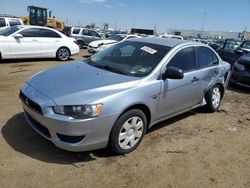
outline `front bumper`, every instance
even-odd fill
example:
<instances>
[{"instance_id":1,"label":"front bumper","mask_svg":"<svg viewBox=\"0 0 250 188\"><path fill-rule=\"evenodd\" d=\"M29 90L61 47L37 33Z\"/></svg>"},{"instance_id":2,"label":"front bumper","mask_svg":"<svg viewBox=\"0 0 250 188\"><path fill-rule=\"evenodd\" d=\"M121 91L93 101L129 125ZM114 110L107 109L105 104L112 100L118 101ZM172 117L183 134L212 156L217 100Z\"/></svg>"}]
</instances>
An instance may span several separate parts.
<instances>
[{"instance_id":1,"label":"front bumper","mask_svg":"<svg viewBox=\"0 0 250 188\"><path fill-rule=\"evenodd\" d=\"M250 72L248 71L242 70L238 70L238 69L234 67L232 71L232 76L231 74L230 82L232 83L246 87L249 87L250 89Z\"/></svg>"},{"instance_id":2,"label":"front bumper","mask_svg":"<svg viewBox=\"0 0 250 188\"><path fill-rule=\"evenodd\" d=\"M60 115L54 113L51 107L41 106L42 114L32 108L28 105L22 99L22 105L24 110L24 114L27 121L32 128L42 136L47 139L53 143L58 147L65 150L72 151L86 151L93 150L106 147L109 139L109 135L116 118L116 115L112 115L95 118L90 119L80 120L73 119L69 117ZM36 101L33 98L26 93L27 89L31 90L31 86L22 88L22 93L31 101ZM42 94L34 89L33 93L38 92L40 96Z\"/></svg>"},{"instance_id":3,"label":"front bumper","mask_svg":"<svg viewBox=\"0 0 250 188\"><path fill-rule=\"evenodd\" d=\"M94 54L96 53L97 48L89 46L88 45L87 49L89 53Z\"/></svg>"}]
</instances>

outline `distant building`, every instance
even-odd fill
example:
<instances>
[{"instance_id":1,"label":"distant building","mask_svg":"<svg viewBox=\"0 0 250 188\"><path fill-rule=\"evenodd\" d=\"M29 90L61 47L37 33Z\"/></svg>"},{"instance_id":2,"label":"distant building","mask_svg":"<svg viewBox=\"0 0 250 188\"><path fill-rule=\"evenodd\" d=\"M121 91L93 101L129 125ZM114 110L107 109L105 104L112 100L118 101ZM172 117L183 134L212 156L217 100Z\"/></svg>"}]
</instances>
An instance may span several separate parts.
<instances>
[{"instance_id":1,"label":"distant building","mask_svg":"<svg viewBox=\"0 0 250 188\"><path fill-rule=\"evenodd\" d=\"M235 39L239 39L241 33L240 32L236 32L216 31L202 31L201 33L201 30L193 30L175 29L168 29L167 32L169 34L174 34L178 32L180 32L182 36L186 37L201 38L210 38L225 39L230 38Z\"/></svg>"}]
</instances>

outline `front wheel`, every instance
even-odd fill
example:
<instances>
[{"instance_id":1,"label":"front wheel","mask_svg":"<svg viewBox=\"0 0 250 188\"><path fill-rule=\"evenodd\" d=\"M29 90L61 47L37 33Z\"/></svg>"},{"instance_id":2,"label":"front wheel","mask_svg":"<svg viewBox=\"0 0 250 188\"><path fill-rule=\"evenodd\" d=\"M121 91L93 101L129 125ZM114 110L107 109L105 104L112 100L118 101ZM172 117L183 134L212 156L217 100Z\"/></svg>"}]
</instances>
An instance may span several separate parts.
<instances>
[{"instance_id":1,"label":"front wheel","mask_svg":"<svg viewBox=\"0 0 250 188\"><path fill-rule=\"evenodd\" d=\"M109 142L109 146L110 150L116 154L125 154L135 150L142 140L144 135L146 131L147 123L145 115L142 111L137 109L133 109L133 110L128 111L121 115L116 122L113 127L110 136Z\"/></svg>"},{"instance_id":2,"label":"front wheel","mask_svg":"<svg viewBox=\"0 0 250 188\"><path fill-rule=\"evenodd\" d=\"M219 85L216 85L214 86L208 90L205 96L206 103L207 103L206 107L209 112L214 112L218 111L219 106L222 98L222 93L221 89Z\"/></svg>"},{"instance_id":3,"label":"front wheel","mask_svg":"<svg viewBox=\"0 0 250 188\"><path fill-rule=\"evenodd\" d=\"M65 47L60 47L62 48L59 48L56 54L57 59L61 61L65 61L69 59L70 55L70 50L69 49Z\"/></svg>"}]
</instances>

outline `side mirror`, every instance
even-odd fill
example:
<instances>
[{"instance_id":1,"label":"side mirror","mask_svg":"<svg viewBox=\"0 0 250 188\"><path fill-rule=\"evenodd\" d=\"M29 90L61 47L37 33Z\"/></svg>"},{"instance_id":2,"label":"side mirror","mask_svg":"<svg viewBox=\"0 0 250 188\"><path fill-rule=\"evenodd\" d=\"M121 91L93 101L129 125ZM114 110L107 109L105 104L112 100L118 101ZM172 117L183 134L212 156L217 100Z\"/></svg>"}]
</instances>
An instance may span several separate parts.
<instances>
[{"instance_id":1,"label":"side mirror","mask_svg":"<svg viewBox=\"0 0 250 188\"><path fill-rule=\"evenodd\" d=\"M170 79L183 79L184 75L183 72L184 71L180 69L175 67L167 67L166 71L164 71L166 72L162 74L162 78L163 80Z\"/></svg>"},{"instance_id":2,"label":"side mirror","mask_svg":"<svg viewBox=\"0 0 250 188\"><path fill-rule=\"evenodd\" d=\"M23 35L21 34L16 34L15 33L14 38L17 39L23 38Z\"/></svg>"},{"instance_id":3,"label":"side mirror","mask_svg":"<svg viewBox=\"0 0 250 188\"><path fill-rule=\"evenodd\" d=\"M239 54L243 54L244 52L242 48L241 47L237 47L235 50L235 53Z\"/></svg>"}]
</instances>

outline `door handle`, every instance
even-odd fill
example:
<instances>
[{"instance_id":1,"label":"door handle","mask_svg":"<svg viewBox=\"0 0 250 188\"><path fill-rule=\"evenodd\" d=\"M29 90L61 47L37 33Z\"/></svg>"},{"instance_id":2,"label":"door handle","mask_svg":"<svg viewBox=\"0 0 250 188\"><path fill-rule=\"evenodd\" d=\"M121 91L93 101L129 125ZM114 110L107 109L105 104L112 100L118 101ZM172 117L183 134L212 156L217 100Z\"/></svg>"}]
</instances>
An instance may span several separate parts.
<instances>
[{"instance_id":1,"label":"door handle","mask_svg":"<svg viewBox=\"0 0 250 188\"><path fill-rule=\"evenodd\" d=\"M59 40L55 40L55 42L61 42Z\"/></svg>"},{"instance_id":2,"label":"door handle","mask_svg":"<svg viewBox=\"0 0 250 188\"><path fill-rule=\"evenodd\" d=\"M192 82L191 80L192 83L195 82L199 81L199 78L195 77L194 76Z\"/></svg>"},{"instance_id":3,"label":"door handle","mask_svg":"<svg viewBox=\"0 0 250 188\"><path fill-rule=\"evenodd\" d=\"M32 41L37 42L39 40L35 39L32 39Z\"/></svg>"}]
</instances>

